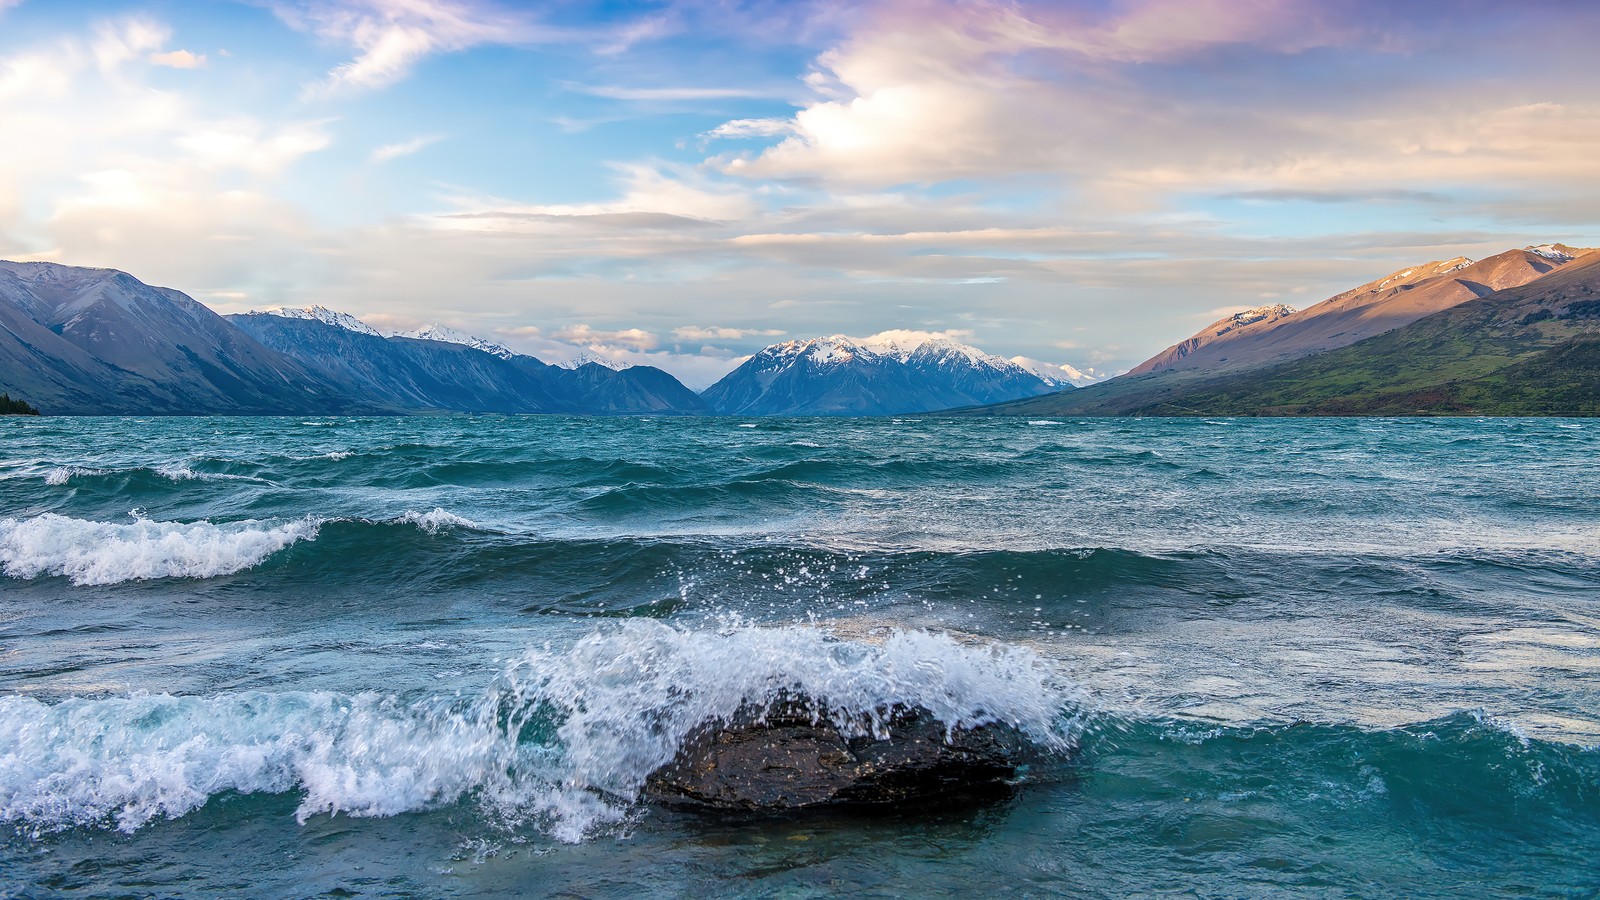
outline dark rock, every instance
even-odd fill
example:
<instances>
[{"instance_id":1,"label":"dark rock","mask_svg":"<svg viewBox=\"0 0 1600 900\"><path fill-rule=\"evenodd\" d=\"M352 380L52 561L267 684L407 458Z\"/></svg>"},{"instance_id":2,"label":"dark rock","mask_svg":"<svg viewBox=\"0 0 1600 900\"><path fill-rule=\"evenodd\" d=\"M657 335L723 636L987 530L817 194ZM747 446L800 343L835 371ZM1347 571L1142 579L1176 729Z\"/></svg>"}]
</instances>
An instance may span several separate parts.
<instances>
[{"instance_id":1,"label":"dark rock","mask_svg":"<svg viewBox=\"0 0 1600 900\"><path fill-rule=\"evenodd\" d=\"M712 809L756 811L800 809L828 805L900 805L958 794L966 795L1007 789L1015 775L1024 740L1014 729L997 724L950 732L924 708L895 708L888 717L887 737L847 736L808 701L779 701L763 715L743 712L731 723L720 723L696 732L683 744L674 760L648 777L645 796L657 801Z\"/></svg>"}]
</instances>

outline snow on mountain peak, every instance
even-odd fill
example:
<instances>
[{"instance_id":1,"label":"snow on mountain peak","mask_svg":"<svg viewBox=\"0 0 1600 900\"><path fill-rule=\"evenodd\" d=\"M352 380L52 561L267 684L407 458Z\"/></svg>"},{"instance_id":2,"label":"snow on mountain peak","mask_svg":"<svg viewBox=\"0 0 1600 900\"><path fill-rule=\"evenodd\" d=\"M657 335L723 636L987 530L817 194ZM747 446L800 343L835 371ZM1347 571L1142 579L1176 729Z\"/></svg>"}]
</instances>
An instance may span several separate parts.
<instances>
[{"instance_id":1,"label":"snow on mountain peak","mask_svg":"<svg viewBox=\"0 0 1600 900\"><path fill-rule=\"evenodd\" d=\"M555 364L562 368L575 370L587 364L596 364L615 371L619 371L631 367L631 363L614 361L589 351L583 351L564 361Z\"/></svg>"},{"instance_id":2,"label":"snow on mountain peak","mask_svg":"<svg viewBox=\"0 0 1600 900\"><path fill-rule=\"evenodd\" d=\"M1546 243L1541 245L1527 247L1525 251L1556 262L1569 262L1577 257L1568 251L1563 245Z\"/></svg>"},{"instance_id":3,"label":"snow on mountain peak","mask_svg":"<svg viewBox=\"0 0 1600 900\"><path fill-rule=\"evenodd\" d=\"M427 325L412 331L394 335L399 337L433 341L463 345L493 355L502 359L509 359L518 354L501 344L471 335L456 329L435 323Z\"/></svg>"},{"instance_id":4,"label":"snow on mountain peak","mask_svg":"<svg viewBox=\"0 0 1600 900\"><path fill-rule=\"evenodd\" d=\"M331 310L320 305L301 308L283 307L259 311L253 310L249 313L253 315L268 314L285 318L317 321L329 325L360 334L382 337L381 332L351 315Z\"/></svg>"},{"instance_id":5,"label":"snow on mountain peak","mask_svg":"<svg viewBox=\"0 0 1600 900\"><path fill-rule=\"evenodd\" d=\"M1069 385L1081 387L1103 380L1109 376L1094 369L1080 370L1069 364L1052 364L1023 356L1011 357L1010 362L1031 373L1052 386Z\"/></svg>"}]
</instances>

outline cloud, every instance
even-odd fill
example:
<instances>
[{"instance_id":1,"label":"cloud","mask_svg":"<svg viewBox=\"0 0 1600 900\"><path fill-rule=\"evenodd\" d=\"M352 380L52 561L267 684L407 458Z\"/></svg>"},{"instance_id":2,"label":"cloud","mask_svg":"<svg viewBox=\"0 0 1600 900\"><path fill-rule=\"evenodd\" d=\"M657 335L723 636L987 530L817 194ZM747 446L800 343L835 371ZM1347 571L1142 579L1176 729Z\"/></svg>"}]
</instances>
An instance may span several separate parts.
<instances>
[{"instance_id":1,"label":"cloud","mask_svg":"<svg viewBox=\"0 0 1600 900\"><path fill-rule=\"evenodd\" d=\"M759 206L743 186L714 183L690 167L643 163L613 164L622 196L614 200L583 204L521 204L501 199L462 197L451 200L459 209L449 217L437 220L436 226L453 230L497 232L543 230L558 222L657 228L671 228L717 221L740 220L755 214Z\"/></svg>"},{"instance_id":2,"label":"cloud","mask_svg":"<svg viewBox=\"0 0 1600 900\"><path fill-rule=\"evenodd\" d=\"M780 118L761 118L759 119L739 119L724 123L709 131L702 133L701 138L745 139L749 138L772 137L794 133L794 126L789 120Z\"/></svg>"},{"instance_id":3,"label":"cloud","mask_svg":"<svg viewBox=\"0 0 1600 900\"><path fill-rule=\"evenodd\" d=\"M595 47L595 52L604 56L615 56L626 52L639 43L658 40L682 31L684 26L679 16L673 10L663 14L642 17L619 27L599 46Z\"/></svg>"},{"instance_id":4,"label":"cloud","mask_svg":"<svg viewBox=\"0 0 1600 900\"><path fill-rule=\"evenodd\" d=\"M340 0L334 3L317 0L296 0L275 3L274 11L290 27L348 45L357 51L355 58L332 69L323 80L308 87L309 95L322 95L380 89L403 80L420 61L434 54L460 51L486 44L526 44L552 39L558 35L535 25L523 14L461 0Z\"/></svg>"},{"instance_id":5,"label":"cloud","mask_svg":"<svg viewBox=\"0 0 1600 900\"><path fill-rule=\"evenodd\" d=\"M735 328L716 326L707 327L693 326L683 326L672 329L674 337L686 341L733 340L740 340L750 336L772 337L787 334L783 329L769 329Z\"/></svg>"},{"instance_id":6,"label":"cloud","mask_svg":"<svg viewBox=\"0 0 1600 900\"><path fill-rule=\"evenodd\" d=\"M325 130L326 122L291 123L274 129L249 117L208 122L185 130L173 137L174 145L185 152L192 165L215 170L237 169L268 175L280 172L304 156L327 148L333 141Z\"/></svg>"},{"instance_id":7,"label":"cloud","mask_svg":"<svg viewBox=\"0 0 1600 900\"><path fill-rule=\"evenodd\" d=\"M812 96L786 123L789 135L760 151L723 154L707 161L724 173L752 180L851 186L929 185L961 179L1008 179L1031 173L1053 178L1105 212L1150 211L1179 191L1303 191L1380 198L1395 190L1448 195L1448 185L1525 180L1546 187L1600 175L1593 141L1600 136L1600 107L1581 91L1529 94L1534 73L1463 67L1460 54L1498 41L1516 43L1495 51L1508 60L1537 61L1553 84L1574 78L1581 52L1562 36L1522 37L1495 15L1514 16L1511 5L1485 2L1481 18L1406 17L1357 3L1329 5L1297 0L1133 0L1114 4L1020 3L982 0L956 5L910 1L879 6L846 39L818 56L806 80ZM782 136L777 124L732 120L704 134L717 137Z\"/></svg>"},{"instance_id":8,"label":"cloud","mask_svg":"<svg viewBox=\"0 0 1600 900\"><path fill-rule=\"evenodd\" d=\"M894 343L907 347L915 346L930 340L948 340L960 343L968 343L973 337L975 332L970 329L953 329L938 331L932 331L908 329L890 329L874 333L860 340L870 343Z\"/></svg>"},{"instance_id":9,"label":"cloud","mask_svg":"<svg viewBox=\"0 0 1600 900\"><path fill-rule=\"evenodd\" d=\"M1455 202L1452 197L1440 192L1397 189L1355 190L1268 189L1230 192L1218 195L1218 199L1268 203L1275 202L1305 202L1321 204L1359 203L1364 204L1383 203L1387 204L1406 203L1443 204Z\"/></svg>"},{"instance_id":10,"label":"cloud","mask_svg":"<svg viewBox=\"0 0 1600 900\"><path fill-rule=\"evenodd\" d=\"M611 99L630 101L682 101L728 99L765 99L777 96L775 91L749 88L673 86L669 87L632 87L612 85L588 85L569 83L567 89L580 93Z\"/></svg>"},{"instance_id":11,"label":"cloud","mask_svg":"<svg viewBox=\"0 0 1600 900\"><path fill-rule=\"evenodd\" d=\"M172 32L165 24L143 17L134 17L121 20L103 22L94 27L95 36L90 46L94 60L102 73L109 75L125 63L146 57L149 53L159 50L170 38Z\"/></svg>"},{"instance_id":12,"label":"cloud","mask_svg":"<svg viewBox=\"0 0 1600 900\"><path fill-rule=\"evenodd\" d=\"M198 55L184 49L151 54L147 57L149 62L155 65L178 69L195 69L202 68L206 65L207 59L202 53Z\"/></svg>"},{"instance_id":13,"label":"cloud","mask_svg":"<svg viewBox=\"0 0 1600 900\"><path fill-rule=\"evenodd\" d=\"M398 158L414 154L444 139L444 135L423 135L402 142L380 146L373 151L369 158L373 164L382 164Z\"/></svg>"},{"instance_id":14,"label":"cloud","mask_svg":"<svg viewBox=\"0 0 1600 900\"><path fill-rule=\"evenodd\" d=\"M586 324L579 324L557 330L551 334L555 339L578 345L601 347L608 345L617 345L640 352L654 349L659 343L659 339L653 333L637 328L610 331L593 329Z\"/></svg>"}]
</instances>

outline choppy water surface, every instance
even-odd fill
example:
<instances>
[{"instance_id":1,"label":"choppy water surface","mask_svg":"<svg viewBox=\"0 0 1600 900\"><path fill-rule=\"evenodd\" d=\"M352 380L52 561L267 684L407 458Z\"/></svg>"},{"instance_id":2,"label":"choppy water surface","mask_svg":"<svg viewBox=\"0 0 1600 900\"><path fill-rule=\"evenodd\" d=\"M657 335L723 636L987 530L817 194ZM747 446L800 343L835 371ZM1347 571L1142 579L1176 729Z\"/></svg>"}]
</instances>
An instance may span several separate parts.
<instances>
[{"instance_id":1,"label":"choppy water surface","mask_svg":"<svg viewBox=\"0 0 1600 900\"><path fill-rule=\"evenodd\" d=\"M1014 892L1022 895L1595 896L1600 884L1600 425L1579 421L762 420L449 417L434 419L7 419L0 430L0 896L98 896L892 895ZM925 704L951 726L1003 719L1026 732L1038 754L1014 799L986 807L714 821L638 803L639 784L694 727L787 687L820 696L840 718L870 716L892 702Z\"/></svg>"}]
</instances>

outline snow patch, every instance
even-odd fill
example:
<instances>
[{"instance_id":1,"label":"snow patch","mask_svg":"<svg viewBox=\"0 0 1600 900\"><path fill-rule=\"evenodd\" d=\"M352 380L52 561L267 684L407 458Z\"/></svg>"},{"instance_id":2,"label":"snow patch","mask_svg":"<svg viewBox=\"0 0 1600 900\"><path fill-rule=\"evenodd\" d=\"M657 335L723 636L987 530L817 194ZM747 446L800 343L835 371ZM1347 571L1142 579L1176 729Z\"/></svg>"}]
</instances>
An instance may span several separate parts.
<instances>
[{"instance_id":1,"label":"snow patch","mask_svg":"<svg viewBox=\"0 0 1600 900\"><path fill-rule=\"evenodd\" d=\"M377 329L346 313L335 311L319 305L301 308L283 307L265 310L250 310L250 315L273 315L285 318L316 321L356 333L378 337L383 336Z\"/></svg>"},{"instance_id":2,"label":"snow patch","mask_svg":"<svg viewBox=\"0 0 1600 900\"><path fill-rule=\"evenodd\" d=\"M556 363L559 367L571 370L575 370L587 364L595 364L616 371L632 367L632 363L614 361L598 354L584 351L562 362Z\"/></svg>"},{"instance_id":3,"label":"snow patch","mask_svg":"<svg viewBox=\"0 0 1600 900\"><path fill-rule=\"evenodd\" d=\"M1110 375L1092 367L1081 370L1069 364L1064 363L1057 365L1022 356L1013 357L1010 361L1053 386L1070 385L1081 387L1107 379Z\"/></svg>"},{"instance_id":4,"label":"snow patch","mask_svg":"<svg viewBox=\"0 0 1600 900\"><path fill-rule=\"evenodd\" d=\"M519 354L501 344L471 335L456 329L434 323L409 332L395 333L395 337L424 340L462 345L487 353L502 359L509 359Z\"/></svg>"},{"instance_id":5,"label":"snow patch","mask_svg":"<svg viewBox=\"0 0 1600 900\"><path fill-rule=\"evenodd\" d=\"M1524 248L1528 252L1556 262L1569 262L1577 257L1573 254L1568 252L1566 247L1556 244L1543 244Z\"/></svg>"}]
</instances>

